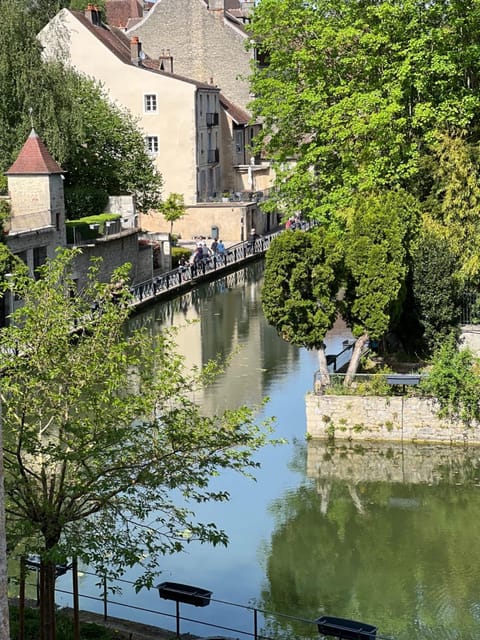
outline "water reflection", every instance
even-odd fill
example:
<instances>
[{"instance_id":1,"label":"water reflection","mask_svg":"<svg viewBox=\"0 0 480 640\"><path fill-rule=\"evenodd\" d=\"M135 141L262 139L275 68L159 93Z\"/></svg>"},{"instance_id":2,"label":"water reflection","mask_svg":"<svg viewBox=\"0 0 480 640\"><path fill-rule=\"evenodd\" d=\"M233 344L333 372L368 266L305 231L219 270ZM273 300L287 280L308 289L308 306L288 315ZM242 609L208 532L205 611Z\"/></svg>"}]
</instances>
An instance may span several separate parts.
<instances>
[{"instance_id":1,"label":"water reflection","mask_svg":"<svg viewBox=\"0 0 480 640\"><path fill-rule=\"evenodd\" d=\"M217 413L228 407L232 408L244 403L253 404L259 403L268 393L273 382L283 372L294 366L299 357L299 350L278 339L275 330L265 323L261 308L260 291L264 268L264 261L259 261L242 270L200 287L176 299L152 307L130 320L130 327L146 326L155 334L165 327L172 326L179 328L176 339L179 352L184 356L188 367L203 366L210 360L219 358L222 363L229 359L225 374L198 399L206 412Z\"/></svg>"},{"instance_id":2,"label":"water reflection","mask_svg":"<svg viewBox=\"0 0 480 640\"><path fill-rule=\"evenodd\" d=\"M196 585L212 590L215 599L246 605L254 603L263 609L313 620L323 614L358 619L378 626L380 634L400 640L468 640L480 637L479 562L476 528L479 517L479 469L480 449L384 444L306 442L305 395L311 388L317 364L315 354L285 344L265 322L259 298L264 266L261 262L172 301L156 305L131 319L134 325L147 327L153 334L170 325L183 325L178 334L178 343L190 366L203 364L218 353L223 358L233 355L224 374L202 399L209 412L270 397L265 416L276 416L276 436L288 439L286 446L267 447L257 454L261 466L255 483L230 472L212 480L212 489L227 490L232 499L227 504L202 504L195 508L200 521L215 522L231 537L228 548L189 543L184 553L158 558L161 579ZM156 589L135 594L126 587L121 600L139 608L133 611L111 605L110 614L172 628L175 622L145 610L175 615L174 604L160 600ZM182 611L182 615L251 633L253 629L251 611L212 603L206 608ZM275 614L264 623L269 637L318 637L316 628ZM328 354L340 351L346 328L338 323L328 337ZM205 637L219 632L190 621L182 621L182 631ZM81 592L98 594L97 579L83 576ZM85 599L81 606L102 610L100 604ZM69 579L62 578L58 583L69 588ZM136 567L124 577L134 580ZM244 637L239 633L227 632L227 636Z\"/></svg>"},{"instance_id":3,"label":"water reflection","mask_svg":"<svg viewBox=\"0 0 480 640\"><path fill-rule=\"evenodd\" d=\"M308 445L298 444L294 458L297 468L303 458L305 465L305 481L295 489L275 499L271 507L276 522L271 538L267 560L266 581L259 604L266 609L313 618L322 613L361 620L377 625L382 634L402 640L434 638L438 640L478 638L480 633L480 604L479 600L480 550L474 524L480 516L480 448L465 449L440 446L372 444L333 444L312 440ZM272 623L277 635L309 635L304 626L278 618Z\"/></svg>"}]
</instances>

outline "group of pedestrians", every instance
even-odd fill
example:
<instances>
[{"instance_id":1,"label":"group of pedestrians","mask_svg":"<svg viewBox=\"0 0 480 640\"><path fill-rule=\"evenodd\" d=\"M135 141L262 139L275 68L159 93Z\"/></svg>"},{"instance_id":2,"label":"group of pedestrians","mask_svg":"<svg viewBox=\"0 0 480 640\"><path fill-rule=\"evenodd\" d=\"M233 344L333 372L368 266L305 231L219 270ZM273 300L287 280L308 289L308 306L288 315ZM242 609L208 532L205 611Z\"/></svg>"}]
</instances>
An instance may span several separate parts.
<instances>
[{"instance_id":1,"label":"group of pedestrians","mask_svg":"<svg viewBox=\"0 0 480 640\"><path fill-rule=\"evenodd\" d=\"M287 230L304 229L304 222L300 215L297 214L297 215L289 217L285 224L286 231Z\"/></svg>"},{"instance_id":2,"label":"group of pedestrians","mask_svg":"<svg viewBox=\"0 0 480 640\"><path fill-rule=\"evenodd\" d=\"M225 256L226 251L225 246L222 240L218 240L218 242L215 238L211 244L210 249L207 245L206 241L198 242L196 247L190 259L190 264L196 264L207 261L211 258L216 257L221 257Z\"/></svg>"}]
</instances>

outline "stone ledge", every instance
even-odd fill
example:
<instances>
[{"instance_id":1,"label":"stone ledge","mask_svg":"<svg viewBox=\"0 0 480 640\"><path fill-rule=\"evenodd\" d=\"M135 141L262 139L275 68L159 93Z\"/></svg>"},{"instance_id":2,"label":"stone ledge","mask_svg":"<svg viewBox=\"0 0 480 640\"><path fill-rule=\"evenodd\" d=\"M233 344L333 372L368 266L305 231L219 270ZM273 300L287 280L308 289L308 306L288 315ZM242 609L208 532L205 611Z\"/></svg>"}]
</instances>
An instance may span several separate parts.
<instances>
[{"instance_id":1,"label":"stone ledge","mask_svg":"<svg viewBox=\"0 0 480 640\"><path fill-rule=\"evenodd\" d=\"M385 397L373 396L336 396L307 394L306 402L307 436L315 438L327 438L336 437L340 439L440 443L451 444L480 444L480 424L469 426L438 418L438 403L433 399L398 396Z\"/></svg>"}]
</instances>

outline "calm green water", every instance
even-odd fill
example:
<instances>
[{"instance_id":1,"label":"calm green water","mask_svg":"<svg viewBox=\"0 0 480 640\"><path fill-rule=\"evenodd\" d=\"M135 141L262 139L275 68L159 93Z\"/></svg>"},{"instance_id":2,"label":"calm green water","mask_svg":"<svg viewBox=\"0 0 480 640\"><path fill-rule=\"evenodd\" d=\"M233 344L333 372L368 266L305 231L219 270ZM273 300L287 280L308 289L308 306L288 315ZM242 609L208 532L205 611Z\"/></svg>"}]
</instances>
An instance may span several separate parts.
<instances>
[{"instance_id":1,"label":"calm green water","mask_svg":"<svg viewBox=\"0 0 480 640\"><path fill-rule=\"evenodd\" d=\"M211 605L199 609L181 604L181 616L226 626L226 632L183 619L180 630L210 637L221 633L234 638L253 631L253 612L223 604L229 602L257 607L276 613L258 617L261 630L273 637L319 637L314 624L306 624L279 614L312 620L324 614L360 620L378 626L378 634L400 640L467 640L480 637L480 554L477 529L480 518L480 449L340 443L306 442L305 395L311 388L317 364L315 355L286 344L267 326L261 312L260 295L262 268L260 264L172 302L158 305L133 319L134 324L146 324L154 332L169 324L182 325L186 318L199 320L179 331L178 342L190 365L201 364L216 355L233 355L225 374L200 400L209 412L243 403L254 404L267 395L269 399L264 414L276 416L277 436L288 438L288 445L264 449L258 456L262 466L255 483L229 473L214 482L229 490L232 498L227 505L203 505L198 514L201 519L216 522L228 532L231 541L227 550L191 543L183 554L159 559L160 579L200 586L213 591ZM114 600L157 611L163 616L141 611L128 611L112 604L109 613L175 629L175 602L160 600L156 590L136 595L127 587ZM346 332L340 325L328 339L329 353L339 352ZM96 594L95 579L84 576L80 591ZM84 599L82 607L101 611L101 605Z\"/></svg>"}]
</instances>

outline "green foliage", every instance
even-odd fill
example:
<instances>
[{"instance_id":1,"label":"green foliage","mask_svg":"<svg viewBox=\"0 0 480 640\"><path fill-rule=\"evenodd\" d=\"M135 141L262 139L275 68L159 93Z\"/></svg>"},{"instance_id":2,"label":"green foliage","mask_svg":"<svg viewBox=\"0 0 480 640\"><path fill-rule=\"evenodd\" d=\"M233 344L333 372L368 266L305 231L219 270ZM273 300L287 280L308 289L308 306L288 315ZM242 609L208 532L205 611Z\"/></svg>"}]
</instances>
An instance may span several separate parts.
<instances>
[{"instance_id":1,"label":"green foliage","mask_svg":"<svg viewBox=\"0 0 480 640\"><path fill-rule=\"evenodd\" d=\"M400 191L368 195L355 200L354 205L346 214L345 263L347 271L347 286L342 305L342 313L352 328L353 334L357 336L367 333L373 339L380 339L400 315L405 294L405 283L407 272L407 247L418 211L415 199Z\"/></svg>"},{"instance_id":2,"label":"green foliage","mask_svg":"<svg viewBox=\"0 0 480 640\"><path fill-rule=\"evenodd\" d=\"M249 30L256 47L267 57L267 64L252 71L253 114L262 118L264 127L257 143L266 145L268 156L275 160L278 170L278 196L306 214L331 221L337 209L348 205L358 193L402 187L423 197L430 184L428 177L421 174L425 167L423 160L435 130L462 132L478 142L480 105L479 88L480 47L477 36L480 29L480 13L473 7L437 0L426 5L411 0L352 3L347 0L311 2L300 0L262 0L256 8ZM298 160L295 164L286 162L293 157Z\"/></svg>"},{"instance_id":3,"label":"green foliage","mask_svg":"<svg viewBox=\"0 0 480 640\"><path fill-rule=\"evenodd\" d=\"M104 210L108 202L108 194L104 189L80 186L74 186L72 187L66 187L64 191L65 197L65 206L66 216L71 220L79 219L89 215L95 215Z\"/></svg>"},{"instance_id":4,"label":"green foliage","mask_svg":"<svg viewBox=\"0 0 480 640\"><path fill-rule=\"evenodd\" d=\"M480 282L480 178L479 147L478 141L468 140L461 136L443 135L438 134L432 148L432 165L433 187L425 207L434 221L441 226L443 234L449 243L451 252L456 258L457 280L475 283Z\"/></svg>"},{"instance_id":5,"label":"green foliage","mask_svg":"<svg viewBox=\"0 0 480 640\"><path fill-rule=\"evenodd\" d=\"M275 238L267 252L264 283L262 291L262 306L267 321L274 326L283 339L293 344L311 349L318 349L322 347L326 333L333 323L337 312L337 302L336 297L342 272L342 257L341 246L333 235L325 233L323 229L318 228L310 232L288 231Z\"/></svg>"},{"instance_id":6,"label":"green foliage","mask_svg":"<svg viewBox=\"0 0 480 640\"><path fill-rule=\"evenodd\" d=\"M111 640L116 635L107 627L92 623L86 623L84 622L80 624L80 637L84 640L90 639L101 640ZM39 636L40 622L39 610L34 608L26 607L24 617L25 625L24 640L38 640ZM57 640L73 640L74 636L74 630L73 619L59 610L56 615L56 634ZM11 640L19 640L19 611L18 607L14 605L10 605L9 609L10 617L10 624Z\"/></svg>"},{"instance_id":7,"label":"green foliage","mask_svg":"<svg viewBox=\"0 0 480 640\"><path fill-rule=\"evenodd\" d=\"M12 323L0 334L3 368L0 390L2 406L7 526L10 553L38 553L41 557L41 604L51 616L54 580L49 579L54 564L73 556L112 578L121 574L126 567L138 567L137 587L151 585L159 567L158 559L162 554L180 551L190 539L227 545L228 535L211 522L198 522L193 509L198 502L229 500L228 492L210 485L211 478L228 469L251 477L258 465L253 453L269 440L269 421L259 426L255 421L257 407L240 407L215 415L203 415L193 400L218 368L209 363L205 371L188 372L181 357L175 352L174 333L166 331L154 339L145 328L126 333L125 322L130 313L128 277L129 265L117 270L108 284L97 281L98 263L92 265L86 287L74 297L73 261L79 250L59 252L56 258L40 268L37 281L21 275L13 279L13 291L23 299L23 305L15 312ZM188 539L181 534L189 530Z\"/></svg>"},{"instance_id":8,"label":"green foliage","mask_svg":"<svg viewBox=\"0 0 480 640\"><path fill-rule=\"evenodd\" d=\"M0 195L7 195L8 191L8 180L6 176L4 175L0 175Z\"/></svg>"},{"instance_id":9,"label":"green foliage","mask_svg":"<svg viewBox=\"0 0 480 640\"><path fill-rule=\"evenodd\" d=\"M170 223L170 234L173 234L173 226L174 222L180 219L185 215L186 211L183 194L175 193L170 193L166 200L159 205L158 210L166 221Z\"/></svg>"},{"instance_id":10,"label":"green foliage","mask_svg":"<svg viewBox=\"0 0 480 640\"><path fill-rule=\"evenodd\" d=\"M435 353L428 374L420 383L421 389L426 393L436 398L440 404L439 416L463 423L467 426L480 420L480 360L467 349L458 350L456 343L452 338L444 342Z\"/></svg>"},{"instance_id":11,"label":"green foliage","mask_svg":"<svg viewBox=\"0 0 480 640\"><path fill-rule=\"evenodd\" d=\"M191 252L188 248L180 247L173 246L171 249L172 264L172 268L176 268L179 264L179 260L183 257L188 261L191 256Z\"/></svg>"},{"instance_id":12,"label":"green foliage","mask_svg":"<svg viewBox=\"0 0 480 640\"><path fill-rule=\"evenodd\" d=\"M106 222L119 220L121 216L117 214L104 213L99 215L85 217L78 220L66 221L67 242L71 244L82 239L85 240L97 238L105 233L106 229Z\"/></svg>"},{"instance_id":13,"label":"green foliage","mask_svg":"<svg viewBox=\"0 0 480 640\"><path fill-rule=\"evenodd\" d=\"M413 309L418 321L423 328L423 341L428 353L432 353L439 344L448 335L456 333L460 317L460 305L458 280L456 276L458 263L453 253L451 245L444 232L425 220L412 252L412 279Z\"/></svg>"},{"instance_id":14,"label":"green foliage","mask_svg":"<svg viewBox=\"0 0 480 640\"><path fill-rule=\"evenodd\" d=\"M0 199L0 230L6 229L5 228L8 220L10 216L11 206L10 208L10 203L8 200L4 200Z\"/></svg>"}]
</instances>

